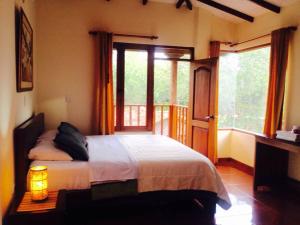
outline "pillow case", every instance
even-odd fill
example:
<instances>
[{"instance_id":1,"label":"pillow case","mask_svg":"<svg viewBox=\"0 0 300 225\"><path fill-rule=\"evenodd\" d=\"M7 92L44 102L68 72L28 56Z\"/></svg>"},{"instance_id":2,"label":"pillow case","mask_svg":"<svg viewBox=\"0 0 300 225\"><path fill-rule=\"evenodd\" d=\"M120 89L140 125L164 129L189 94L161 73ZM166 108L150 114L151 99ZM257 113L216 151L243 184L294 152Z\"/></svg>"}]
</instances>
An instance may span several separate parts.
<instances>
[{"instance_id":1,"label":"pillow case","mask_svg":"<svg viewBox=\"0 0 300 225\"><path fill-rule=\"evenodd\" d=\"M67 131L65 130L74 131L80 132L78 128L75 126L67 122L61 122L58 128L59 131L62 132Z\"/></svg>"},{"instance_id":2,"label":"pillow case","mask_svg":"<svg viewBox=\"0 0 300 225\"><path fill-rule=\"evenodd\" d=\"M77 139L84 145L85 145L87 148L88 144L86 140L86 137L81 134L78 128L77 128L73 125L69 123L65 122L61 122L60 126L58 128L59 132L62 133L73 136Z\"/></svg>"},{"instance_id":3,"label":"pillow case","mask_svg":"<svg viewBox=\"0 0 300 225\"><path fill-rule=\"evenodd\" d=\"M52 141L54 140L56 135L58 132L57 130L50 130L46 131L39 136L37 141L39 142L44 140L48 141Z\"/></svg>"},{"instance_id":4,"label":"pillow case","mask_svg":"<svg viewBox=\"0 0 300 225\"><path fill-rule=\"evenodd\" d=\"M73 159L68 153L57 148L56 147L53 141L54 136L52 139L48 137L47 136L48 140L44 138L39 139L35 147L30 150L28 156L28 158L32 160L49 161L72 161Z\"/></svg>"},{"instance_id":5,"label":"pillow case","mask_svg":"<svg viewBox=\"0 0 300 225\"><path fill-rule=\"evenodd\" d=\"M89 160L88 150L86 145L79 140L76 136L71 133L68 133L70 134L60 132L60 133L57 134L54 140L55 144L56 142L57 147L63 150L69 154L74 160L87 161Z\"/></svg>"}]
</instances>

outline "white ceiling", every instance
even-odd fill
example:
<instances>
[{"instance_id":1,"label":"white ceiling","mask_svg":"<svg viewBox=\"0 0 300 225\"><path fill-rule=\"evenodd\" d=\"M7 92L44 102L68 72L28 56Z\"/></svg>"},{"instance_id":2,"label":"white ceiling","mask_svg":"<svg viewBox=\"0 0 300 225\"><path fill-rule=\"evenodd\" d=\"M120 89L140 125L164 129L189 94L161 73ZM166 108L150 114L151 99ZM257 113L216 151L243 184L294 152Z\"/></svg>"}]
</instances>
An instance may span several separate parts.
<instances>
[{"instance_id":1,"label":"white ceiling","mask_svg":"<svg viewBox=\"0 0 300 225\"><path fill-rule=\"evenodd\" d=\"M256 17L272 11L270 11L248 0L213 0L219 3L227 6L242 12L254 17ZM193 4L193 6L204 8L208 10L214 14L214 15L218 16L235 23L239 23L245 20L243 20L237 17L231 15L222 11L209 6L200 2L196 0L190 0ZM300 1L300 0L268 0L268 2L273 3L278 6L283 7L294 3ZM172 4L176 4L178 0L149 0L155 2L160 2Z\"/></svg>"}]
</instances>

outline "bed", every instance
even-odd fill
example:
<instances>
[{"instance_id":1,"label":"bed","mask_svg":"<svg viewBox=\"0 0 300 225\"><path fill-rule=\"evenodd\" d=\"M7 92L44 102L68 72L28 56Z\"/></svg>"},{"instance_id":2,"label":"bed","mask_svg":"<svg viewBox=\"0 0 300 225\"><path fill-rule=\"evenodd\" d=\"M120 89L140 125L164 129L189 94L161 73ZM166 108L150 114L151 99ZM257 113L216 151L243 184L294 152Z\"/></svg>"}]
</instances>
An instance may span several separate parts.
<instances>
[{"instance_id":1,"label":"bed","mask_svg":"<svg viewBox=\"0 0 300 225\"><path fill-rule=\"evenodd\" d=\"M230 200L222 182L212 163L205 157L170 138L152 135L121 135L99 136L88 136L90 160L86 162L75 162L29 161L28 156L29 150L34 146L37 139L44 130L44 114L37 114L15 129L15 145L16 197L20 198L26 190L27 173L30 166L39 165L47 165L49 172L49 190L66 190L66 198L67 208L78 208L100 204L112 204L124 202L138 202L173 201L185 199L196 199L203 208L205 215L213 218L217 204L224 208L230 208Z\"/></svg>"}]
</instances>

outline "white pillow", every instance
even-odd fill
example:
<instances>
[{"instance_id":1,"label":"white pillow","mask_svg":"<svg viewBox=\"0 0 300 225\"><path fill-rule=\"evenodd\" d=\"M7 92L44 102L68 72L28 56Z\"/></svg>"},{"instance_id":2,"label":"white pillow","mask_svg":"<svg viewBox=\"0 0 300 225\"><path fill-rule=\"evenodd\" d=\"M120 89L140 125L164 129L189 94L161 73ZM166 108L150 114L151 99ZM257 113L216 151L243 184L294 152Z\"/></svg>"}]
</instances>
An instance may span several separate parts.
<instances>
[{"instance_id":1,"label":"white pillow","mask_svg":"<svg viewBox=\"0 0 300 225\"><path fill-rule=\"evenodd\" d=\"M37 142L39 142L43 140L48 140L53 141L55 139L56 135L58 132L57 130L49 130L47 131L46 131L38 137L38 138Z\"/></svg>"},{"instance_id":2,"label":"white pillow","mask_svg":"<svg viewBox=\"0 0 300 225\"><path fill-rule=\"evenodd\" d=\"M32 160L49 161L71 161L73 160L71 156L67 153L55 147L53 140L55 137L55 132L53 137L53 133L48 131L41 135L37 142L36 146L30 150L29 155L28 153L28 158Z\"/></svg>"}]
</instances>

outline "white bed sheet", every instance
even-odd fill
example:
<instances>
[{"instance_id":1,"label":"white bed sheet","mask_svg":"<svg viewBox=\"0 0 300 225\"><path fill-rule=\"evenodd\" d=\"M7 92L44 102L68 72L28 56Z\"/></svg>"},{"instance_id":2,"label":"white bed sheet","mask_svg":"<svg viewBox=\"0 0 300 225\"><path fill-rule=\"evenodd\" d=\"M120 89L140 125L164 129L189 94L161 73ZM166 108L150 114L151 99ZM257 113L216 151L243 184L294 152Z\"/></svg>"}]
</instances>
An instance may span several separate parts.
<instances>
[{"instance_id":1,"label":"white bed sheet","mask_svg":"<svg viewBox=\"0 0 300 225\"><path fill-rule=\"evenodd\" d=\"M88 162L78 161L33 161L29 167L42 165L48 167L48 190L53 191L64 189L69 190L76 190L87 189L91 187L89 171L89 166ZM28 188L29 190L29 185Z\"/></svg>"},{"instance_id":2,"label":"white bed sheet","mask_svg":"<svg viewBox=\"0 0 300 225\"><path fill-rule=\"evenodd\" d=\"M166 190L202 190L217 193L220 200L219 203L223 208L229 208L231 204L230 199L222 181L215 167L208 158L186 146L170 138L164 136L150 135L126 135L118 137L123 144L132 156L134 156L138 164L138 192L144 192Z\"/></svg>"},{"instance_id":3,"label":"white bed sheet","mask_svg":"<svg viewBox=\"0 0 300 225\"><path fill-rule=\"evenodd\" d=\"M137 168L137 164L134 158L129 155L126 149L120 142L118 136L112 135L105 136L88 136L87 139L89 151L90 182L95 183L113 181L124 181L132 179L137 179L137 174L138 170Z\"/></svg>"}]
</instances>

